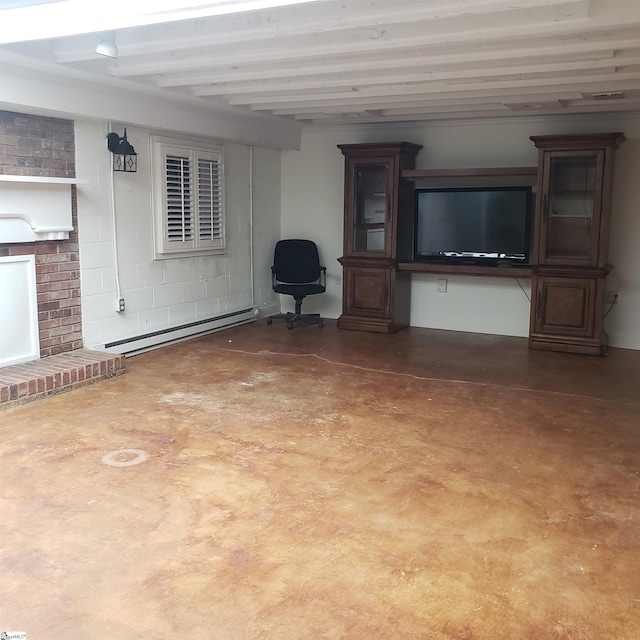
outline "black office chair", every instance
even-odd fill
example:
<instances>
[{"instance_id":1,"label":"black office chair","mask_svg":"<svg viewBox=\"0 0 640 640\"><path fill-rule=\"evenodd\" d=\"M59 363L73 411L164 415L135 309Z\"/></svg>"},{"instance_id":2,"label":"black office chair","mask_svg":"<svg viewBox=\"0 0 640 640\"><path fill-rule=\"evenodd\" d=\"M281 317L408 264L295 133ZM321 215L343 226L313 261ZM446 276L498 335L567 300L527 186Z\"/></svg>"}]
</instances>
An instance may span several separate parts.
<instances>
[{"instance_id":1,"label":"black office chair","mask_svg":"<svg viewBox=\"0 0 640 640\"><path fill-rule=\"evenodd\" d=\"M295 311L272 315L267 320L267 324L271 324L274 319L281 319L286 321L288 329L293 329L294 323L323 325L323 320L318 313L306 314L301 313L302 300L307 296L326 292L326 268L320 265L317 246L313 241L297 239L278 240L274 253L274 263L271 268L272 274L272 288L277 293L293 296L295 303Z\"/></svg>"}]
</instances>

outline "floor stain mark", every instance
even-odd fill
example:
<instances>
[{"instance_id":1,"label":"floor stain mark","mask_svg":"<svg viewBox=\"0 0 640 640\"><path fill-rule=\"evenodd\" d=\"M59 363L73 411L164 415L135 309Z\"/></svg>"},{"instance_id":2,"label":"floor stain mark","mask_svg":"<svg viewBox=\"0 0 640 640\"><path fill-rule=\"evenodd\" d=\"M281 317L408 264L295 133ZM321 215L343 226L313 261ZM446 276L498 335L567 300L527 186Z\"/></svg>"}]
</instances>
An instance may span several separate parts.
<instances>
[{"instance_id":1,"label":"floor stain mark","mask_svg":"<svg viewBox=\"0 0 640 640\"><path fill-rule=\"evenodd\" d=\"M118 467L127 467L136 465L148 460L148 455L145 451L138 449L121 449L119 450L113 451L103 456L102 463L109 466Z\"/></svg>"}]
</instances>

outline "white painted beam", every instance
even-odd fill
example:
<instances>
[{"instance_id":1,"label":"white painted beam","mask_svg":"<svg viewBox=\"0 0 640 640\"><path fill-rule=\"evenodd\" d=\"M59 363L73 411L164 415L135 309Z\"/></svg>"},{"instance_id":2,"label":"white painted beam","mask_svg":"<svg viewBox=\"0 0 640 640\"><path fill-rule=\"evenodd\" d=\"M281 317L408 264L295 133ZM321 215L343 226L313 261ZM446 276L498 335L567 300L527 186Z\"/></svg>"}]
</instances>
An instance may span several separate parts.
<instances>
[{"instance_id":1,"label":"white painted beam","mask_svg":"<svg viewBox=\"0 0 640 640\"><path fill-rule=\"evenodd\" d=\"M213 65L206 70L194 73L164 73L153 78L156 85L163 88L182 87L216 83L240 83L261 80L302 77L306 78L317 76L330 77L335 74L391 71L395 72L417 67L436 70L440 68L451 70L466 68L486 68L494 64L546 64L564 62L581 62L612 59L618 50L623 56L640 55L640 44L637 38L624 40L616 39L615 44L610 40L595 43L583 41L552 46L547 42L529 43L525 46L484 49L465 47L464 52L452 47L443 52L425 47L414 51L407 50L391 55L387 52L364 57L358 56L316 59L304 59L294 58L279 63L232 65L227 62Z\"/></svg>"},{"instance_id":2,"label":"white painted beam","mask_svg":"<svg viewBox=\"0 0 640 640\"><path fill-rule=\"evenodd\" d=\"M313 79L301 79L296 77L284 82L266 80L249 83L224 84L220 83L194 88L193 93L198 96L208 96L243 95L249 99L253 96L268 93L272 96L279 94L298 93L305 91L327 92L331 89L347 89L380 86L394 86L400 84L446 81L469 81L482 82L486 80L501 78L507 80L514 77L525 80L528 76L532 78L572 78L581 74L614 74L619 70L623 72L625 67L640 64L640 56L636 57L595 61L562 62L547 64L530 64L480 69L476 66L460 71L446 70L442 71L420 70L406 70L412 72L395 75L391 84L391 77L387 74L349 75L343 74Z\"/></svg>"},{"instance_id":3,"label":"white painted beam","mask_svg":"<svg viewBox=\"0 0 640 640\"><path fill-rule=\"evenodd\" d=\"M530 90L535 87L539 91L549 91L557 87L566 89L567 77L546 78L519 80L491 81L479 83L459 83L439 82L367 87L354 91L323 92L321 100L304 92L286 95L232 96L228 99L231 105L250 105L254 108L277 108L288 103L301 106L312 102L316 104L320 102L349 102L367 100L387 100L396 96L427 95L435 93L454 94L458 92L473 91L479 89L492 91L497 96L504 90L525 89ZM587 90L591 86L603 86L614 79L609 74L586 76L580 79L580 86ZM617 87L622 83L640 83L640 73L616 74L615 80Z\"/></svg>"},{"instance_id":4,"label":"white painted beam","mask_svg":"<svg viewBox=\"0 0 640 640\"><path fill-rule=\"evenodd\" d=\"M230 18L224 16L216 17L215 21L181 22L142 29L133 29L122 33L118 43L121 57L167 53L167 40L171 41L171 51L175 55L182 51L203 50L222 45L228 50L230 45L248 43L255 44L265 40L291 38L303 42L310 35L326 35L332 32L342 33L352 30L363 31L369 29L383 30L398 25L402 27L419 22L436 21L443 32L453 21L472 21L474 16L503 15L516 24L524 19L528 22L553 22L588 18L589 0L519 0L516 5L510 0L404 0L371 1L367 0L333 0L290 8L285 11L280 9ZM90 41L77 39L78 46L58 44L56 56L59 62L72 62L92 60Z\"/></svg>"},{"instance_id":5,"label":"white painted beam","mask_svg":"<svg viewBox=\"0 0 640 640\"><path fill-rule=\"evenodd\" d=\"M440 21L417 21L393 27L381 25L373 29L359 27L349 31L324 33L302 36L274 38L262 44L248 41L246 47L193 48L185 52L173 52L168 45L164 53L153 56L128 59L124 55L110 66L110 74L119 77L127 77L175 72L191 72L222 64L236 65L288 61L292 58L321 60L328 56L365 56L371 54L400 53L420 47L437 46L454 47L458 45L474 47L478 50L505 42L505 32L516 47L525 44L528 38L552 38L556 36L570 37L572 33L581 34L587 25L587 19L577 19L570 22L546 20L538 21L514 16L508 21L484 16L482 21L469 22L463 18L460 23L451 24L448 31Z\"/></svg>"},{"instance_id":6,"label":"white painted beam","mask_svg":"<svg viewBox=\"0 0 640 640\"><path fill-rule=\"evenodd\" d=\"M566 110L562 108L533 109L528 112L497 108L493 110L461 111L454 109L443 109L437 112L433 112L409 114L388 114L384 113L380 116L367 113L353 118L332 118L321 114L316 118L307 117L303 120L315 126L328 125L332 126L343 125L347 122L362 124L378 124L382 121L389 123L403 123L427 121L431 122L444 121L458 121L496 118L500 119L530 117L535 115L536 117L566 114ZM630 109L628 104L607 103L606 110L600 105L582 105L576 108L572 113L579 114L589 114L623 112L634 111L635 107Z\"/></svg>"},{"instance_id":7,"label":"white painted beam","mask_svg":"<svg viewBox=\"0 0 640 640\"><path fill-rule=\"evenodd\" d=\"M200 2L193 0L110 0L106 11L96 10L95 4L84 0L61 0L47 4L39 4L2 10L0 17L0 44L55 38L78 34L102 32L145 25L157 24L182 20L190 20L268 8L321 1L319 0L219 0Z\"/></svg>"},{"instance_id":8,"label":"white painted beam","mask_svg":"<svg viewBox=\"0 0 640 640\"><path fill-rule=\"evenodd\" d=\"M640 108L640 96L633 93L640 79L640 0L318 0L304 4L232 15L127 28L116 33L120 57L109 61L95 55L95 34L4 46L10 63L14 56L51 79L39 85L53 94L40 93L41 109L62 109L63 104L86 115L148 126L147 114L162 127L178 131L192 129L231 140L237 135L270 140L277 147L289 148L292 139L299 139L300 121L354 121L345 114L356 112L368 121L421 117L430 118L448 112L457 117L505 112L505 104L534 103L571 111L589 103L588 92L623 91L627 108ZM0 96L29 92L18 87L17 75L6 87L0 85ZM95 100L81 96L80 86L97 87ZM36 110L36 95L26 97ZM141 113L129 107L137 99ZM149 11L159 11L162 0ZM59 95L69 87L69 97Z\"/></svg>"},{"instance_id":9,"label":"white painted beam","mask_svg":"<svg viewBox=\"0 0 640 640\"><path fill-rule=\"evenodd\" d=\"M264 107L268 112L280 115L289 115L322 111L347 112L360 109L375 110L383 110L388 107L415 106L423 105L426 109L434 99L435 103L444 106L449 101L454 108L458 98L468 98L480 104L492 103L539 102L547 102L551 100L568 100L567 95L576 100L588 89L582 84L553 87L540 87L533 95L519 88L499 92L482 89L457 93L452 97L449 93L419 94L410 96L382 97L355 97L351 99L291 103ZM597 84L591 91L603 92L616 91L617 84ZM640 90L640 81L629 82L628 91Z\"/></svg>"}]
</instances>

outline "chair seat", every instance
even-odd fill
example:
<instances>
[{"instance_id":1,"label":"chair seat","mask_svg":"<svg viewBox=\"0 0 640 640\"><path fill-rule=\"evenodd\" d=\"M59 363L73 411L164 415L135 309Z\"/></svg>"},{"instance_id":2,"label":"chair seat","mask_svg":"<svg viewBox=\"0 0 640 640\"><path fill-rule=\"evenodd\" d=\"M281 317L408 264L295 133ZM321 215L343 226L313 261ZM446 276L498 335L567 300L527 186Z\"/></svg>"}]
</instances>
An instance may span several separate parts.
<instances>
[{"instance_id":1,"label":"chair seat","mask_svg":"<svg viewBox=\"0 0 640 640\"><path fill-rule=\"evenodd\" d=\"M323 285L313 283L305 285L290 285L278 283L274 288L274 291L279 294L290 295L294 297L311 295L324 293L326 289Z\"/></svg>"}]
</instances>

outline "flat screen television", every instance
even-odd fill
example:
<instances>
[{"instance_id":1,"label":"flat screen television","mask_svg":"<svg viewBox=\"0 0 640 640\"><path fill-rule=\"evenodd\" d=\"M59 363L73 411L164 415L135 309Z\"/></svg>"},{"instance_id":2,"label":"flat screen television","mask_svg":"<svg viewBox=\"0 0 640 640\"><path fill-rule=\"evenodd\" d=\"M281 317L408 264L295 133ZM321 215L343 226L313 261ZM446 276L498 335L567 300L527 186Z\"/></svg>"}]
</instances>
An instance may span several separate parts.
<instances>
[{"instance_id":1,"label":"flat screen television","mask_svg":"<svg viewBox=\"0 0 640 640\"><path fill-rule=\"evenodd\" d=\"M446 188L423 189L416 191L416 213L414 241L414 260L455 264L472 264L489 266L525 264L529 262L533 198L531 186L516 187Z\"/></svg>"}]
</instances>

